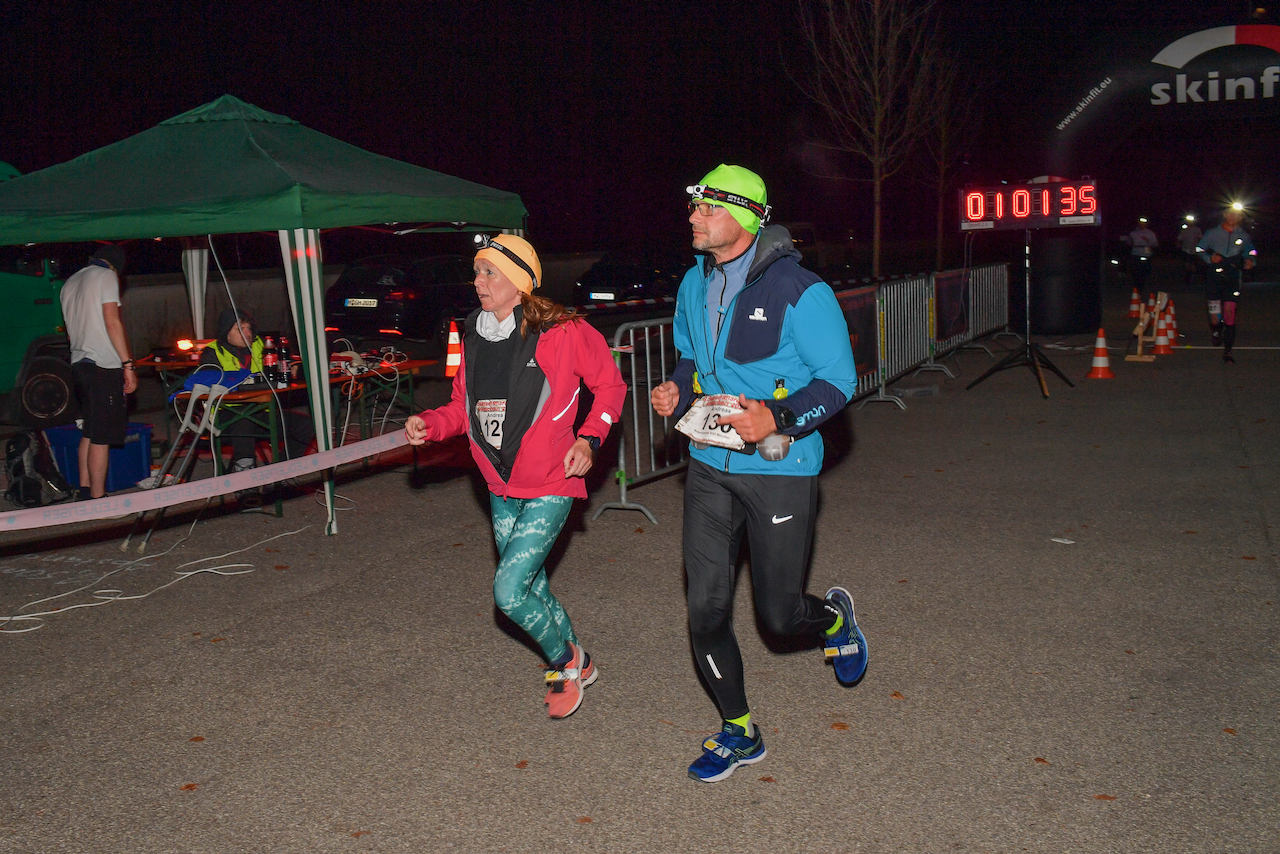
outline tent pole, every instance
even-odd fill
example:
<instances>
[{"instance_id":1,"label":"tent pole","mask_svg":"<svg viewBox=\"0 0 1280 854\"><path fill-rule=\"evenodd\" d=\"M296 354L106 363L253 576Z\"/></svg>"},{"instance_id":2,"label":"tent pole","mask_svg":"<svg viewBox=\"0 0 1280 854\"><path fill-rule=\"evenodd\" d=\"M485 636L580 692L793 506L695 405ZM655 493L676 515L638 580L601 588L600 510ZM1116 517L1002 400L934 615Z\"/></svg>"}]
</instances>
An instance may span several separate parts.
<instances>
[{"instance_id":1,"label":"tent pole","mask_svg":"<svg viewBox=\"0 0 1280 854\"><path fill-rule=\"evenodd\" d=\"M186 280L191 309L193 325L193 337L198 340L204 338L205 301L207 284L208 256L209 252L205 240L196 241L189 238L183 238L182 267Z\"/></svg>"},{"instance_id":2,"label":"tent pole","mask_svg":"<svg viewBox=\"0 0 1280 854\"><path fill-rule=\"evenodd\" d=\"M327 451L333 448L332 414L328 380L328 351L324 330L324 292L323 269L318 229L279 230L281 250L296 334L313 417L318 451ZM337 534L337 523L333 497L333 470L325 472L323 484L327 517L325 532L329 535Z\"/></svg>"}]
</instances>

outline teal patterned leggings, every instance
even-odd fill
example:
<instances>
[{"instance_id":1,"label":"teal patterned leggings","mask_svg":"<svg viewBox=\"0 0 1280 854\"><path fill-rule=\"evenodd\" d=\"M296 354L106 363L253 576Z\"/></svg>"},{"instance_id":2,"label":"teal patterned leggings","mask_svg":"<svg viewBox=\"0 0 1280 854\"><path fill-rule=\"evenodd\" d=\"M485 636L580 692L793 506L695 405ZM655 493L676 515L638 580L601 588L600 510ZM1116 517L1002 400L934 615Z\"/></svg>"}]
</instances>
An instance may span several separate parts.
<instances>
[{"instance_id":1,"label":"teal patterned leggings","mask_svg":"<svg viewBox=\"0 0 1280 854\"><path fill-rule=\"evenodd\" d=\"M522 628L538 643L550 663L562 659L568 652L567 642L577 643L568 615L549 589L547 574L543 564L567 519L573 499L566 496L547 496L529 499L502 498L491 493L490 498L495 541L500 555L493 586L494 598L499 609Z\"/></svg>"}]
</instances>

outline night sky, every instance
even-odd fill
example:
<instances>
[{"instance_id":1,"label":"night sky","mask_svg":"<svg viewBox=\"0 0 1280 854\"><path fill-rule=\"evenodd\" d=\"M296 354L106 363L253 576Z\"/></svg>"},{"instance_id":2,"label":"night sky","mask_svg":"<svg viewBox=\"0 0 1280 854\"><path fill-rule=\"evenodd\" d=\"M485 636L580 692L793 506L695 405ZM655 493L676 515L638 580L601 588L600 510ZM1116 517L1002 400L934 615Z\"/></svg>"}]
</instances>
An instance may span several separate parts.
<instances>
[{"instance_id":1,"label":"night sky","mask_svg":"<svg viewBox=\"0 0 1280 854\"><path fill-rule=\"evenodd\" d=\"M777 218L860 232L868 228L870 198L862 162L814 154L826 127L786 74L806 63L793 2L505 3L172 3L154 0L145 3L9 4L0 17L4 70L1 83L0 159L28 173L123 138L227 93L379 154L519 193L530 211L530 236L543 251L588 250L620 245L683 246L685 187L722 160L750 166L766 177ZM1072 70L1088 66L1098 38L1122 42L1128 30L1186 32L1247 21L1245 3L951 2L942 5L944 31L983 94L985 121L970 150L966 181L1022 180L1045 171L1040 135L1061 99L1079 88ZM1252 181L1256 193L1274 206L1275 119L1228 130L1193 122L1174 129L1134 127L1112 136L1091 158L1091 168L1122 220L1141 208L1172 220L1169 208L1211 193L1215 182ZM903 176L893 182L885 227L899 238L926 238L933 230L933 198L925 187Z\"/></svg>"}]
</instances>

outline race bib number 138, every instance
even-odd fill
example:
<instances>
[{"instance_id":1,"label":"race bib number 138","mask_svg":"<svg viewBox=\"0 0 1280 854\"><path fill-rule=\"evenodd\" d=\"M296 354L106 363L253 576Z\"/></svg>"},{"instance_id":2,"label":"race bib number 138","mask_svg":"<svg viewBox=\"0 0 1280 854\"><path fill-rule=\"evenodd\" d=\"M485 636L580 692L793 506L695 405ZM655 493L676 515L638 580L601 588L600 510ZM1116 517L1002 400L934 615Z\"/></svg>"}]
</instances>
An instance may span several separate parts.
<instances>
[{"instance_id":1,"label":"race bib number 138","mask_svg":"<svg viewBox=\"0 0 1280 854\"><path fill-rule=\"evenodd\" d=\"M704 396L696 399L688 411L677 423L676 428L694 441L740 451L745 447L745 443L735 429L729 425L718 423L721 417L742 412L742 408L736 395L720 394Z\"/></svg>"}]
</instances>

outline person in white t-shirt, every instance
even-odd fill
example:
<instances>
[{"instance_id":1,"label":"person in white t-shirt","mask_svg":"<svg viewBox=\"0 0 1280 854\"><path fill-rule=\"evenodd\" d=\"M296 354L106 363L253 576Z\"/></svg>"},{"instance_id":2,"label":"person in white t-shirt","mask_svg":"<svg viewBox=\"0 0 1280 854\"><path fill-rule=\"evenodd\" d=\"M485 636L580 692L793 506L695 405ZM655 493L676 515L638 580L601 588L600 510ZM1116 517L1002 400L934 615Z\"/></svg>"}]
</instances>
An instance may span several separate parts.
<instances>
[{"instance_id":1,"label":"person in white t-shirt","mask_svg":"<svg viewBox=\"0 0 1280 854\"><path fill-rule=\"evenodd\" d=\"M121 247L109 244L98 249L85 267L67 279L59 293L71 349L72 373L83 420L83 435L78 451L80 500L104 496L110 446L124 444L127 431L127 395L137 389L137 379L121 314L119 275L125 264L125 253Z\"/></svg>"}]
</instances>

